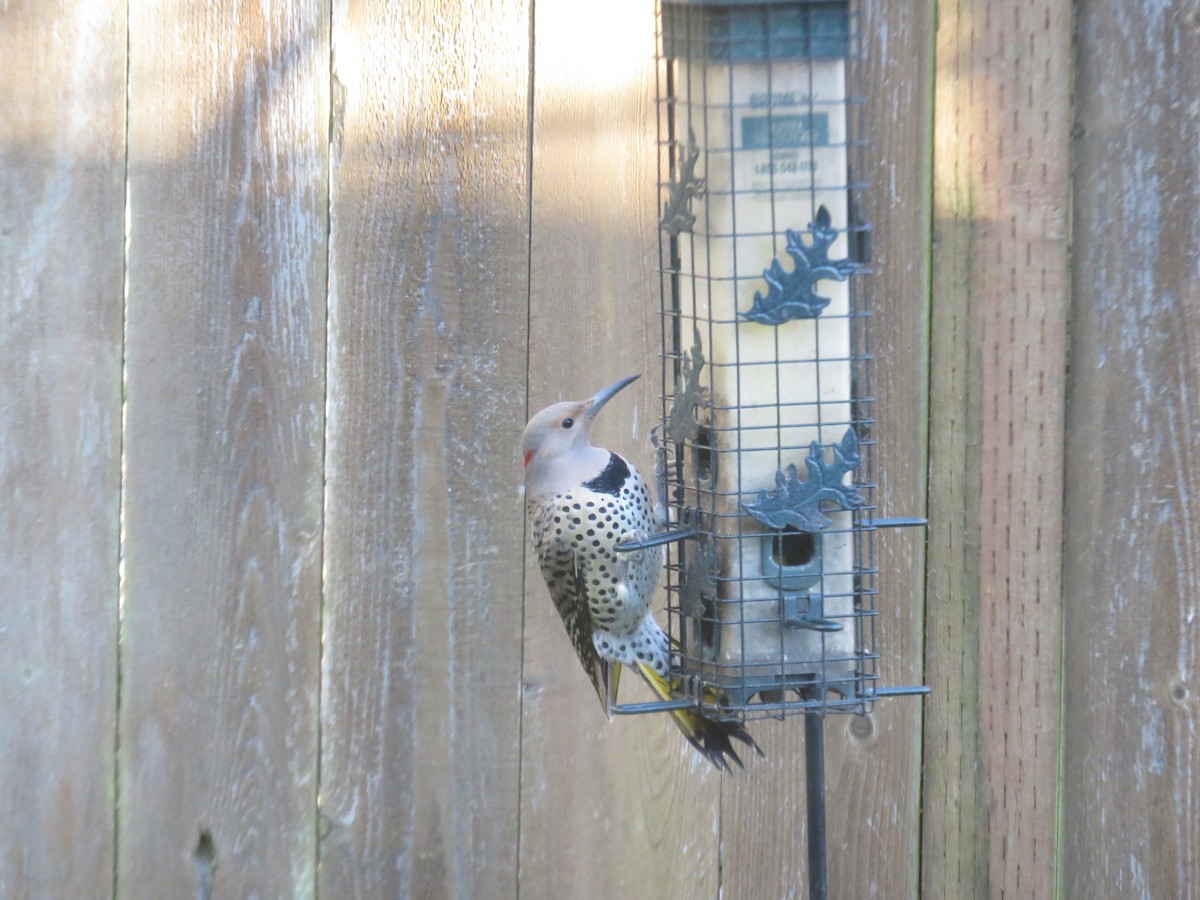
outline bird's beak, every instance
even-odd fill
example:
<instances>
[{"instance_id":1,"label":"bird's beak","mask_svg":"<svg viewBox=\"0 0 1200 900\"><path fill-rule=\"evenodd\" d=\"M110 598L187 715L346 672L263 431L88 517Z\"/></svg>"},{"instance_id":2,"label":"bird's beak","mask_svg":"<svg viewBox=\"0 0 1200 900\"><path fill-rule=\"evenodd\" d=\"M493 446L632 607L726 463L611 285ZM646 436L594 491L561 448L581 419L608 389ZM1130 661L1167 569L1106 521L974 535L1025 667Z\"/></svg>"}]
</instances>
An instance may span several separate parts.
<instances>
[{"instance_id":1,"label":"bird's beak","mask_svg":"<svg viewBox=\"0 0 1200 900\"><path fill-rule=\"evenodd\" d=\"M614 396L624 388L639 378L641 374L633 374L601 390L592 396L587 402L587 407L586 415L589 420L594 419L604 405Z\"/></svg>"}]
</instances>

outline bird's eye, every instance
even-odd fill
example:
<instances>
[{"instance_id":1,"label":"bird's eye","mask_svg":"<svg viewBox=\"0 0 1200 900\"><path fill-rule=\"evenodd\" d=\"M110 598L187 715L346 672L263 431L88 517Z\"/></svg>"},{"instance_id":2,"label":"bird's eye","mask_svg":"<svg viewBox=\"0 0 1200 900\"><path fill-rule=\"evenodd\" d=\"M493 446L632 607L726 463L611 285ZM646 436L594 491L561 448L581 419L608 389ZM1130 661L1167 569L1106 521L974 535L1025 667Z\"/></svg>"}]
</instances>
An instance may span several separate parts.
<instances>
[{"instance_id":1,"label":"bird's eye","mask_svg":"<svg viewBox=\"0 0 1200 900\"><path fill-rule=\"evenodd\" d=\"M574 422L573 418L568 417L563 420L561 424L564 429L569 429L573 426Z\"/></svg>"}]
</instances>

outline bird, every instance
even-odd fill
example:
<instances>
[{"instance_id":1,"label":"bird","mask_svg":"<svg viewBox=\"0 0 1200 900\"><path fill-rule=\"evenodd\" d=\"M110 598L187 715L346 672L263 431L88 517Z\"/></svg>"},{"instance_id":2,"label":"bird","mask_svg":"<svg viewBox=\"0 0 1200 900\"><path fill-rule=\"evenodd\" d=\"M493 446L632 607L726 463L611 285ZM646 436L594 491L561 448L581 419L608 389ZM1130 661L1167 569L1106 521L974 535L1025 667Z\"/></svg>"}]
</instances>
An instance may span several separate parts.
<instances>
[{"instance_id":1,"label":"bird","mask_svg":"<svg viewBox=\"0 0 1200 900\"><path fill-rule=\"evenodd\" d=\"M605 404L640 376L633 374L602 389L586 400L557 402L532 416L521 437L525 501L533 547L549 592L586 674L591 680L605 713L611 718L623 665L637 672L660 700L673 700L671 662L671 641L653 617L651 602L663 564L660 546L618 552L619 543L644 540L655 532L655 513L647 483L633 464L615 452L591 445L590 428ZM688 742L721 771L731 772L730 760L745 769L731 741L736 739L762 755L761 749L740 723L708 717L696 708L675 708L669 712Z\"/></svg>"}]
</instances>

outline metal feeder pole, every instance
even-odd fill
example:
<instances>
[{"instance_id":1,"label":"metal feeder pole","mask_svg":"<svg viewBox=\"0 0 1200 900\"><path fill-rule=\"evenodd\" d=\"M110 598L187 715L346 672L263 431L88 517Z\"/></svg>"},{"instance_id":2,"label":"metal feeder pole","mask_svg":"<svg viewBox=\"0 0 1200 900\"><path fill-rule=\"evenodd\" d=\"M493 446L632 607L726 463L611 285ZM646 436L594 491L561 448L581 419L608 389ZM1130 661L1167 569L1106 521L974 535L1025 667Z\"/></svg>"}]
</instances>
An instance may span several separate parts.
<instances>
[{"instance_id":1,"label":"metal feeder pole","mask_svg":"<svg viewBox=\"0 0 1200 900\"><path fill-rule=\"evenodd\" d=\"M828 877L826 859L826 829L824 751L824 715L809 711L805 716L805 737L808 867L809 900L826 900L828 892Z\"/></svg>"}]
</instances>

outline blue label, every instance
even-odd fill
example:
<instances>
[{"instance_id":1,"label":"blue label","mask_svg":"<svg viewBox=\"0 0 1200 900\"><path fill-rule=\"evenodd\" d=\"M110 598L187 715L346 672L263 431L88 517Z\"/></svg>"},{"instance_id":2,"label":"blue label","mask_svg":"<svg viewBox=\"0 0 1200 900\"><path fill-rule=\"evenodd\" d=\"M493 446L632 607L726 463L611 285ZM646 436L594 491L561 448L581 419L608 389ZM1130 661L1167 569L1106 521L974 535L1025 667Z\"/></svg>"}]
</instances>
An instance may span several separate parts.
<instances>
[{"instance_id":1,"label":"blue label","mask_svg":"<svg viewBox=\"0 0 1200 900\"><path fill-rule=\"evenodd\" d=\"M746 116L742 117L742 146L746 149L764 149L803 148L829 145L828 113L814 113L800 115Z\"/></svg>"}]
</instances>

